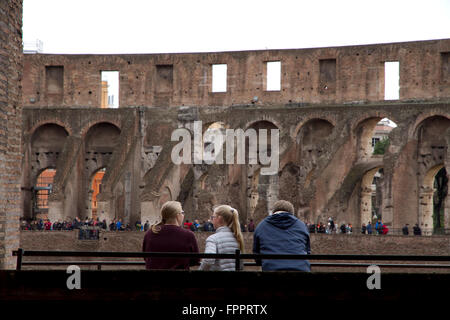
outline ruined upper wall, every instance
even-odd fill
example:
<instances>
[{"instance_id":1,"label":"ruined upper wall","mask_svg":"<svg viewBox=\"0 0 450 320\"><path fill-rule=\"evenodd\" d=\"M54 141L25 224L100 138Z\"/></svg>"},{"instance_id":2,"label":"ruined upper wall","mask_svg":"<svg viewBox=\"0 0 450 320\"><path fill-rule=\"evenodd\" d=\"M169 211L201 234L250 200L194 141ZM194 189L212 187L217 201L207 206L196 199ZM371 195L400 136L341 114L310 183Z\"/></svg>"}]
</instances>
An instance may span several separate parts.
<instances>
[{"instance_id":1,"label":"ruined upper wall","mask_svg":"<svg viewBox=\"0 0 450 320\"><path fill-rule=\"evenodd\" d=\"M184 105L207 106L222 106L249 104L339 103L384 100L385 62L400 61L400 100L447 100L450 96L450 39L428 41L326 48L208 53L113 55L78 55L28 54L24 56L23 99L24 106L68 106L101 107L101 71L120 71L120 107L137 106L180 106ZM279 91L266 91L267 61L281 61L281 86ZM226 92L212 92L212 64L227 64L227 83Z\"/></svg>"}]
</instances>

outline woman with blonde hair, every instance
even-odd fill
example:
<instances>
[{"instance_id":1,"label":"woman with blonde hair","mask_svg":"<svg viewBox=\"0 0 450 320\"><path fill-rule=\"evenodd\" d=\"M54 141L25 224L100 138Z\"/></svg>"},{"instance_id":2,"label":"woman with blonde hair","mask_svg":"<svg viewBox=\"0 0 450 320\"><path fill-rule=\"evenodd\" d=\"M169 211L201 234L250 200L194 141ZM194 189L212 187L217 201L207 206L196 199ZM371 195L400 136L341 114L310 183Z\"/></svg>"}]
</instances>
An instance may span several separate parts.
<instances>
[{"instance_id":1,"label":"woman with blonde hair","mask_svg":"<svg viewBox=\"0 0 450 320\"><path fill-rule=\"evenodd\" d=\"M206 240L205 253L234 253L238 249L244 252L244 243L239 221L239 216L237 210L228 205L220 205L214 209L211 219L216 230L215 234L209 236ZM199 268L199 270L207 270L230 271L235 270L235 259L203 259Z\"/></svg>"},{"instance_id":2,"label":"woman with blonde hair","mask_svg":"<svg viewBox=\"0 0 450 320\"><path fill-rule=\"evenodd\" d=\"M174 201L169 201L164 203L161 209L161 222L155 225L152 225L145 235L143 243L143 252L188 252L199 253L198 246L194 233L181 227L184 219L184 212L180 202ZM199 259L177 258L162 258L146 258L146 269L189 269L190 265L199 265Z\"/></svg>"}]
</instances>

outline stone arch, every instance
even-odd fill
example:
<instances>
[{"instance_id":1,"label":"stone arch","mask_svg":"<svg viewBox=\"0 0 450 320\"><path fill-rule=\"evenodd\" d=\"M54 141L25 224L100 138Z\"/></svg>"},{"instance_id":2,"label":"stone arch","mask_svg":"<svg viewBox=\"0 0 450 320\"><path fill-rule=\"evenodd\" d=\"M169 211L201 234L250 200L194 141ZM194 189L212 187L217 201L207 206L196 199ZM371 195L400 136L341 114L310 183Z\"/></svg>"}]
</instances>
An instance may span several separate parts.
<instances>
[{"instance_id":1,"label":"stone arch","mask_svg":"<svg viewBox=\"0 0 450 320\"><path fill-rule=\"evenodd\" d=\"M204 161L213 162L213 161L224 162L224 152L223 148L226 141L225 136L227 127L225 123L221 121L217 121L215 122L211 122L203 125L202 131L203 137L203 141ZM220 131L222 137L221 141L216 138L217 131Z\"/></svg>"},{"instance_id":2,"label":"stone arch","mask_svg":"<svg viewBox=\"0 0 450 320\"><path fill-rule=\"evenodd\" d=\"M450 117L442 115L437 114L424 118L414 127L414 132L413 136L420 142L425 140L428 138L434 138L436 141L436 136L443 136L439 140L444 143L445 139L445 135L446 131L450 126Z\"/></svg>"},{"instance_id":3,"label":"stone arch","mask_svg":"<svg viewBox=\"0 0 450 320\"><path fill-rule=\"evenodd\" d=\"M57 124L52 123L48 123L39 127L34 131L30 141L30 150L31 154L30 158L31 162L31 172L32 180L37 176L37 172L43 169L50 167L56 168L57 160L60 154L62 153L66 139L68 136L67 130L63 127Z\"/></svg>"},{"instance_id":4,"label":"stone arch","mask_svg":"<svg viewBox=\"0 0 450 320\"><path fill-rule=\"evenodd\" d=\"M268 155L271 151L271 130L274 129L279 129L279 125L278 127L274 122L266 120L260 120L253 122L247 127L245 131L246 131L250 129L254 129L256 131L256 135L258 140L258 147L257 149L259 153L263 150L260 150L261 145L259 143L259 131L260 129L264 129L268 130L267 133L267 141L266 139L267 145L267 149ZM249 148L248 144L249 142L247 137L246 140L246 163L250 163L248 160L248 154Z\"/></svg>"},{"instance_id":5,"label":"stone arch","mask_svg":"<svg viewBox=\"0 0 450 320\"><path fill-rule=\"evenodd\" d=\"M312 118L302 124L297 133L296 139L296 143L299 147L298 160L311 160L315 164L322 155L323 150L322 148L323 144L326 140L332 133L334 129L334 125L327 120L319 118Z\"/></svg>"},{"instance_id":6,"label":"stone arch","mask_svg":"<svg viewBox=\"0 0 450 320\"><path fill-rule=\"evenodd\" d=\"M27 133L29 136L33 136L38 129L46 125L56 125L63 128L66 132L68 137L73 135L73 131L70 125L61 121L58 119L53 119L51 120L47 120L41 121L35 124L29 129Z\"/></svg>"},{"instance_id":7,"label":"stone arch","mask_svg":"<svg viewBox=\"0 0 450 320\"><path fill-rule=\"evenodd\" d=\"M91 217L92 215L91 205L92 197L91 187L92 179L95 173L102 169L108 170L108 166L110 162L113 152L119 142L120 130L117 126L108 122L100 122L90 127L84 136L83 146L84 144L84 175L82 192L86 210L86 215ZM114 217L117 219L124 219L124 194L123 192L115 197L114 208Z\"/></svg>"},{"instance_id":8,"label":"stone arch","mask_svg":"<svg viewBox=\"0 0 450 320\"><path fill-rule=\"evenodd\" d=\"M380 121L385 118L390 119L385 116L381 115L379 116L374 116L363 119L356 123L352 131L355 137L357 151L356 149L357 159L360 160L367 160L372 157L373 151L373 143L372 139L374 135L375 128Z\"/></svg>"},{"instance_id":9,"label":"stone arch","mask_svg":"<svg viewBox=\"0 0 450 320\"><path fill-rule=\"evenodd\" d=\"M64 143L60 138L65 138L70 135L65 127L53 122L49 122L36 127L36 129L32 131L31 138L31 144L37 144L38 141L44 144L44 146L52 147L57 146L61 148L63 147Z\"/></svg>"},{"instance_id":10,"label":"stone arch","mask_svg":"<svg viewBox=\"0 0 450 320\"><path fill-rule=\"evenodd\" d=\"M425 179L430 169L440 165L448 161L448 157L447 152L448 152L447 133L450 127L450 119L446 117L436 115L427 118L420 122L415 131L414 135L417 140L417 159L419 166L419 174Z\"/></svg>"},{"instance_id":11,"label":"stone arch","mask_svg":"<svg viewBox=\"0 0 450 320\"><path fill-rule=\"evenodd\" d=\"M224 122L225 121L211 121L207 122L202 125L202 131L203 135L208 129L221 128L225 128L223 129L229 128L229 125Z\"/></svg>"},{"instance_id":12,"label":"stone arch","mask_svg":"<svg viewBox=\"0 0 450 320\"><path fill-rule=\"evenodd\" d=\"M102 122L92 126L86 134L84 140L85 160L85 164L88 176L90 176L99 169L107 166L115 148L118 143L120 134L120 129L114 125L107 122Z\"/></svg>"},{"instance_id":13,"label":"stone arch","mask_svg":"<svg viewBox=\"0 0 450 320\"><path fill-rule=\"evenodd\" d=\"M90 216L93 218L98 218L99 216L97 209L98 211L98 206L97 199L98 195L102 192L102 181L105 174L106 168L102 167L92 173L89 180L89 193L88 191L89 196L88 198L89 204L89 208Z\"/></svg>"},{"instance_id":14,"label":"stone arch","mask_svg":"<svg viewBox=\"0 0 450 320\"><path fill-rule=\"evenodd\" d=\"M372 199L373 193L377 191L376 189L374 190L372 186L375 175L382 169L382 166L378 166L374 168L367 171L363 176L361 180L361 184L359 201L360 207L360 220L361 224L363 223L372 222L373 212L373 206Z\"/></svg>"},{"instance_id":15,"label":"stone arch","mask_svg":"<svg viewBox=\"0 0 450 320\"><path fill-rule=\"evenodd\" d=\"M91 122L90 122L82 128L80 134L83 139L86 139L86 135L95 127L101 124L107 124L113 126L120 132L121 132L121 125L118 121L104 120L99 120Z\"/></svg>"},{"instance_id":16,"label":"stone arch","mask_svg":"<svg viewBox=\"0 0 450 320\"><path fill-rule=\"evenodd\" d=\"M418 223L422 230L423 234L432 234L433 230L433 206L434 184L434 180L437 173L444 167L443 163L431 167L426 173L421 184L419 192L419 212Z\"/></svg>"},{"instance_id":17,"label":"stone arch","mask_svg":"<svg viewBox=\"0 0 450 320\"><path fill-rule=\"evenodd\" d=\"M333 126L334 127L336 126L336 122L335 119L329 117L325 117L317 116L313 115L313 116L307 118L298 123L297 124L294 129L292 134L292 138L295 140L297 139L300 131L304 126L312 121L323 121L327 122Z\"/></svg>"},{"instance_id":18,"label":"stone arch","mask_svg":"<svg viewBox=\"0 0 450 320\"><path fill-rule=\"evenodd\" d=\"M428 112L424 113L421 113L416 119L410 130L409 135L415 138L416 139L418 139L419 130L422 125L429 119L434 118L436 117L450 120L450 116L447 114L440 113L434 112Z\"/></svg>"},{"instance_id":19,"label":"stone arch","mask_svg":"<svg viewBox=\"0 0 450 320\"><path fill-rule=\"evenodd\" d=\"M33 181L32 211L32 217L34 218L47 218L49 207L49 197L52 192L55 174L56 174L56 167L47 167L38 171L37 175ZM37 215L41 215L40 217Z\"/></svg>"},{"instance_id":20,"label":"stone arch","mask_svg":"<svg viewBox=\"0 0 450 320\"><path fill-rule=\"evenodd\" d=\"M264 117L260 119L255 119L247 122L244 126L245 130L252 128L256 129L257 128L261 128L258 126L267 126L266 129L271 128L275 129L279 129L283 127L278 121L270 117Z\"/></svg>"}]
</instances>

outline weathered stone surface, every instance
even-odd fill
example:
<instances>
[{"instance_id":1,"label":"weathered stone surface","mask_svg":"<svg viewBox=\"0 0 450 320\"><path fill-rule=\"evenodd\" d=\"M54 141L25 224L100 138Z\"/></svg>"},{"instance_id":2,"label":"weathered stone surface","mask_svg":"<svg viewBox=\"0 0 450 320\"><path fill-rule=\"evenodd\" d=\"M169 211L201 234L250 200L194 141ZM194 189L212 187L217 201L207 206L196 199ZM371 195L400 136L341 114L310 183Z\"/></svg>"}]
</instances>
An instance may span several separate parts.
<instances>
[{"instance_id":1,"label":"weathered stone surface","mask_svg":"<svg viewBox=\"0 0 450 320\"><path fill-rule=\"evenodd\" d=\"M21 120L22 110L21 87L20 82L22 78L22 0L6 0L0 2L0 231L0 269L14 268L14 260L11 255L12 250L16 250L19 244L19 236L18 225L21 214L20 183L20 163L22 159L21 140Z\"/></svg>"},{"instance_id":2,"label":"weathered stone surface","mask_svg":"<svg viewBox=\"0 0 450 320\"><path fill-rule=\"evenodd\" d=\"M330 215L339 223L351 223L355 226L366 223L371 211L368 193L375 172L382 167L384 171L379 199L384 222L391 227L400 228L403 224L428 223L431 216L419 203L419 190L432 182L430 170L446 166L450 123L450 106L447 102L419 103L385 103L362 105L319 105L297 108L286 108L282 106L240 107L217 109L213 107L201 107L195 119L203 121L204 131L209 124L220 122L227 128L280 128L280 165L276 176L261 175L261 165L217 164L190 164L174 165L171 159L171 152L176 142L170 142L171 132L179 127L179 113L176 108L167 109L162 107L121 108L117 110L96 110L92 115L81 108L24 108L24 129L26 139L24 159L33 159L35 137L45 131L47 124L62 126L60 132L70 132L69 137L61 133L62 150L56 163L57 173L53 198L64 202L58 219L91 216L87 206L90 176L101 167L107 167L100 200L108 204L109 212L102 212L107 221L118 217L131 224L140 219L154 223L159 219L158 208L167 199L180 199L184 204L187 219L208 220L213 206L220 203L228 203L238 209L243 223L252 218L259 221L266 216L274 199L283 198L293 201L298 215L309 222L325 222ZM374 156L366 150L371 141L370 133L378 121L386 116L399 126L391 131L391 145L384 156ZM22 184L23 190L30 190L38 172L53 160L50 154L39 162L23 161L23 173L31 172ZM88 151L90 132L95 129L98 140L103 136L112 138L112 132L116 129L119 142L105 149L110 142L101 140ZM31 217L30 201L23 203L25 216ZM118 201L126 197L131 197L128 206ZM192 121L183 121L183 127L192 128ZM80 137L75 148L70 137ZM430 148L435 154L420 156ZM126 195L125 186L128 182L131 191Z\"/></svg>"},{"instance_id":3,"label":"weathered stone surface","mask_svg":"<svg viewBox=\"0 0 450 320\"><path fill-rule=\"evenodd\" d=\"M23 213L25 217L32 217L31 191L39 172L51 165L57 169L53 194L52 217L61 219L91 216L90 185L93 173L102 168L107 168L99 200L99 216L107 220L120 219L131 224L138 220L158 222L160 204L170 199L183 201L187 219L207 220L215 204L228 203L239 211L242 224L251 219L259 221L267 215L273 202L281 197L292 201L299 216L309 222L325 222L331 215L338 224L351 223L358 227L372 217L371 191L373 174L381 169L383 174L379 181L377 205L385 223L392 228L418 223L428 232L432 227L432 203L429 192L437 169L444 167L449 171L450 86L448 82L450 39L329 48L189 54L107 55L24 55L23 103L24 107ZM184 128L195 134L195 121L202 121L202 134L210 127L225 129L279 129L280 157L276 175L265 176L261 164L196 164L175 165L172 160L172 149L179 142L171 140L171 135L176 128ZM101 70L118 70L120 80L120 109L100 109L100 74ZM372 156L371 141L375 124L385 116L399 125L390 133L390 146L383 156ZM395 101L384 100L384 63L388 61L400 61L400 99ZM212 93L211 64L227 63L227 92ZM281 61L281 87L279 91L266 91L266 65L267 61ZM196 138L194 134L191 151L194 155ZM450 220L445 219L445 227L450 228ZM450 205L445 203L445 217Z\"/></svg>"}]
</instances>

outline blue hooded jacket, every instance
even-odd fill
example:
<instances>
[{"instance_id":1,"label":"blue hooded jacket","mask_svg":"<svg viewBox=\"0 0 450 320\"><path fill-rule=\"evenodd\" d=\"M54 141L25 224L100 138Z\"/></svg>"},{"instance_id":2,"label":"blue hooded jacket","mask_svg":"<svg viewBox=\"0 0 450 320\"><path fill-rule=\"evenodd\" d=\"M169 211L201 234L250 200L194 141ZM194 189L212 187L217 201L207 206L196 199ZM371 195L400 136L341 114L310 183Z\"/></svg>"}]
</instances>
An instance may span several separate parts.
<instances>
[{"instance_id":1,"label":"blue hooded jacket","mask_svg":"<svg viewBox=\"0 0 450 320\"><path fill-rule=\"evenodd\" d=\"M264 254L311 254L310 243L310 237L306 225L292 214L287 212L280 212L265 218L257 227L254 234L253 252ZM277 270L296 270L310 272L310 264L308 260L262 260L262 271Z\"/></svg>"}]
</instances>

